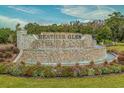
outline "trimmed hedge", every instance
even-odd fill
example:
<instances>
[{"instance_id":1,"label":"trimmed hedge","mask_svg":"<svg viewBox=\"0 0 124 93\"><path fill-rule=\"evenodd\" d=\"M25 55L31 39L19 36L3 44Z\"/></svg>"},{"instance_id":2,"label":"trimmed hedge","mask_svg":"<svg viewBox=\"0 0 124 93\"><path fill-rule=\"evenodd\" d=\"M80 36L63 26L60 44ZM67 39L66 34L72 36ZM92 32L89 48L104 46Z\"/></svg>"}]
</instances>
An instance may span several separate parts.
<instances>
[{"instance_id":1,"label":"trimmed hedge","mask_svg":"<svg viewBox=\"0 0 124 93\"><path fill-rule=\"evenodd\" d=\"M15 76L20 76L37 77L48 77L46 78L53 77L75 77L90 76L99 75L106 74L115 73L119 73L124 71L124 66L123 66L119 64L115 64L101 65L95 65L91 66L91 65L82 66L78 65L72 66L63 66L59 65L55 66L50 66L34 65L29 65L13 63L0 63L0 74L9 74Z\"/></svg>"}]
</instances>

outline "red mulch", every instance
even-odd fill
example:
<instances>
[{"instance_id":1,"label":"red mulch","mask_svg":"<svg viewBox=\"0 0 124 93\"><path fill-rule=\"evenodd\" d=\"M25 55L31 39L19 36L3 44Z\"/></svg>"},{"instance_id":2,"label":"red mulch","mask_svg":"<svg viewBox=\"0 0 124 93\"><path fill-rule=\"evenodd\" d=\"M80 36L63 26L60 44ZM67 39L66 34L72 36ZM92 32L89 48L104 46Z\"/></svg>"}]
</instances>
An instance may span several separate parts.
<instances>
[{"instance_id":1,"label":"red mulch","mask_svg":"<svg viewBox=\"0 0 124 93\"><path fill-rule=\"evenodd\" d=\"M16 45L10 44L0 44L0 62L9 62L13 61L16 56L17 56L18 52L18 49L14 46Z\"/></svg>"},{"instance_id":2,"label":"red mulch","mask_svg":"<svg viewBox=\"0 0 124 93\"><path fill-rule=\"evenodd\" d=\"M120 52L119 54L118 52L118 57L119 63L124 65L124 52Z\"/></svg>"}]
</instances>

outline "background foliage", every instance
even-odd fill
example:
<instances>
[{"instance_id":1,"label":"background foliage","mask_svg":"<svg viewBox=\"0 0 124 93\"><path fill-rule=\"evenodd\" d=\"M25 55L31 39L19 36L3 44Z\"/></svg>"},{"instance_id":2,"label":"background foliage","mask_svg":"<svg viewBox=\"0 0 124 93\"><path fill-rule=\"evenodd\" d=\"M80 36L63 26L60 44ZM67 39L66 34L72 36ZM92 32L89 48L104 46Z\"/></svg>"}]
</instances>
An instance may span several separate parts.
<instances>
[{"instance_id":1,"label":"background foliage","mask_svg":"<svg viewBox=\"0 0 124 93\"><path fill-rule=\"evenodd\" d=\"M78 21L73 21L67 24L58 24L46 25L42 25L35 23L29 23L24 27L28 32L28 34L40 34L42 32L71 32L75 33L90 34L96 39L98 43L103 42L103 43L110 42L108 43L115 42L124 42L124 15L123 15L119 12L113 12L113 13L109 15L107 19L103 20L95 20L87 23L83 23L77 20ZM16 43L16 31L22 29L19 26L21 25L19 24L16 25L16 30L14 31L10 30L12 29L6 28L1 28L0 31L0 43Z\"/></svg>"}]
</instances>

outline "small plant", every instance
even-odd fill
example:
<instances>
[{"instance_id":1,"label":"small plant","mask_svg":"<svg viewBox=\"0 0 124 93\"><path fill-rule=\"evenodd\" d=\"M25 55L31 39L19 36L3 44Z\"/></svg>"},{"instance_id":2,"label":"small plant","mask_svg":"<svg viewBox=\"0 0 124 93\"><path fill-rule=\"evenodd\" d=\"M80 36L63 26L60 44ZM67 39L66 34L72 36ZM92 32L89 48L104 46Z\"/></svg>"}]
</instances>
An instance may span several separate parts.
<instances>
[{"instance_id":1,"label":"small plant","mask_svg":"<svg viewBox=\"0 0 124 93\"><path fill-rule=\"evenodd\" d=\"M16 76L24 76L25 75L25 71L26 67L24 65L20 64L12 64L8 67L7 71L8 69L8 74Z\"/></svg>"},{"instance_id":2,"label":"small plant","mask_svg":"<svg viewBox=\"0 0 124 93\"><path fill-rule=\"evenodd\" d=\"M15 76L22 76L39 77L74 77L91 76L104 74L115 73L119 73L124 71L124 66L122 65L117 64L107 65L97 65L93 67L87 66L81 66L77 65L73 66L65 66L57 65L56 67L50 66L34 65L27 65L20 63L22 64L8 63L0 63L0 74L9 74Z\"/></svg>"},{"instance_id":3,"label":"small plant","mask_svg":"<svg viewBox=\"0 0 124 93\"><path fill-rule=\"evenodd\" d=\"M80 76L80 69L77 65L76 67L75 65L74 72L73 76L76 77Z\"/></svg>"},{"instance_id":4,"label":"small plant","mask_svg":"<svg viewBox=\"0 0 124 93\"><path fill-rule=\"evenodd\" d=\"M107 67L102 67L101 70L102 70L102 74L107 74L111 73L110 69Z\"/></svg>"},{"instance_id":5,"label":"small plant","mask_svg":"<svg viewBox=\"0 0 124 93\"><path fill-rule=\"evenodd\" d=\"M102 71L100 67L93 68L95 69L95 75L101 75L102 73Z\"/></svg>"},{"instance_id":6,"label":"small plant","mask_svg":"<svg viewBox=\"0 0 124 93\"><path fill-rule=\"evenodd\" d=\"M81 65L78 63L76 63L73 67L74 75L72 76L76 77L80 76Z\"/></svg>"},{"instance_id":7,"label":"small plant","mask_svg":"<svg viewBox=\"0 0 124 93\"><path fill-rule=\"evenodd\" d=\"M5 63L0 63L0 74L8 74L10 66L12 65L9 63L3 62Z\"/></svg>"},{"instance_id":8,"label":"small plant","mask_svg":"<svg viewBox=\"0 0 124 93\"><path fill-rule=\"evenodd\" d=\"M93 60L92 62L91 60L90 65L93 66L95 65Z\"/></svg>"},{"instance_id":9,"label":"small plant","mask_svg":"<svg viewBox=\"0 0 124 93\"><path fill-rule=\"evenodd\" d=\"M25 65L25 62L21 61L20 63L21 65Z\"/></svg>"},{"instance_id":10,"label":"small plant","mask_svg":"<svg viewBox=\"0 0 124 93\"><path fill-rule=\"evenodd\" d=\"M35 70L34 70L32 74L33 77L44 77L44 74L40 68L39 68Z\"/></svg>"},{"instance_id":11,"label":"small plant","mask_svg":"<svg viewBox=\"0 0 124 93\"><path fill-rule=\"evenodd\" d=\"M108 66L109 64L107 60L103 63L104 66Z\"/></svg>"},{"instance_id":12,"label":"small plant","mask_svg":"<svg viewBox=\"0 0 124 93\"><path fill-rule=\"evenodd\" d=\"M39 62L36 63L38 64L36 65L41 66L41 63Z\"/></svg>"},{"instance_id":13,"label":"small plant","mask_svg":"<svg viewBox=\"0 0 124 93\"><path fill-rule=\"evenodd\" d=\"M80 71L79 76L87 76L89 74L87 73L88 67L81 67Z\"/></svg>"},{"instance_id":14,"label":"small plant","mask_svg":"<svg viewBox=\"0 0 124 93\"><path fill-rule=\"evenodd\" d=\"M81 64L77 63L76 62L75 67L79 67L78 68L81 66L79 65Z\"/></svg>"},{"instance_id":15,"label":"small plant","mask_svg":"<svg viewBox=\"0 0 124 93\"><path fill-rule=\"evenodd\" d=\"M42 72L44 73L44 77L55 77L56 76L55 72L57 71L51 66L45 66L43 67L42 65Z\"/></svg>"},{"instance_id":16,"label":"small plant","mask_svg":"<svg viewBox=\"0 0 124 93\"><path fill-rule=\"evenodd\" d=\"M62 69L62 76L65 77L73 77L74 75L74 68L71 66L63 66Z\"/></svg>"},{"instance_id":17,"label":"small plant","mask_svg":"<svg viewBox=\"0 0 124 93\"><path fill-rule=\"evenodd\" d=\"M121 71L124 72L124 66L122 64L121 67Z\"/></svg>"},{"instance_id":18,"label":"small plant","mask_svg":"<svg viewBox=\"0 0 124 93\"><path fill-rule=\"evenodd\" d=\"M56 67L61 67L62 66L61 63L58 63Z\"/></svg>"},{"instance_id":19,"label":"small plant","mask_svg":"<svg viewBox=\"0 0 124 93\"><path fill-rule=\"evenodd\" d=\"M88 76L92 76L95 75L95 70L92 68L90 68L87 70Z\"/></svg>"},{"instance_id":20,"label":"small plant","mask_svg":"<svg viewBox=\"0 0 124 93\"><path fill-rule=\"evenodd\" d=\"M0 63L0 74L6 74L6 72L5 72L7 67L5 63Z\"/></svg>"},{"instance_id":21,"label":"small plant","mask_svg":"<svg viewBox=\"0 0 124 93\"><path fill-rule=\"evenodd\" d=\"M23 73L27 76L32 76L33 72L39 67L36 65L28 65L27 67L26 65L25 73Z\"/></svg>"},{"instance_id":22,"label":"small plant","mask_svg":"<svg viewBox=\"0 0 124 93\"><path fill-rule=\"evenodd\" d=\"M121 71L121 66L114 66L116 65L110 67L112 73L120 73Z\"/></svg>"},{"instance_id":23,"label":"small plant","mask_svg":"<svg viewBox=\"0 0 124 93\"><path fill-rule=\"evenodd\" d=\"M112 53L113 53L113 52L117 54L119 52L115 49L110 49L108 50L107 51L107 52Z\"/></svg>"},{"instance_id":24,"label":"small plant","mask_svg":"<svg viewBox=\"0 0 124 93\"><path fill-rule=\"evenodd\" d=\"M63 75L62 76L63 67L59 65L58 64L55 68L55 72L57 77L62 77Z\"/></svg>"}]
</instances>

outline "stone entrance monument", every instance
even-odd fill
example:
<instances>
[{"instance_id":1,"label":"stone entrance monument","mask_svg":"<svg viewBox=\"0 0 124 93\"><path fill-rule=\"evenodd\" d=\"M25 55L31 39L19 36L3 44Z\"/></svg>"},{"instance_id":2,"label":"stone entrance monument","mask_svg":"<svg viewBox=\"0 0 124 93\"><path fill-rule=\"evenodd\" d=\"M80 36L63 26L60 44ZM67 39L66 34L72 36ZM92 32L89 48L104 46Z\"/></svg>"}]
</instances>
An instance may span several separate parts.
<instances>
[{"instance_id":1,"label":"stone entrance monument","mask_svg":"<svg viewBox=\"0 0 124 93\"><path fill-rule=\"evenodd\" d=\"M56 65L56 64L60 63L64 65L70 65L78 63L82 64L86 64L92 61L97 62L97 60L105 60L106 56L106 48L101 46L97 46L96 43L96 42L92 37L92 36L87 34L83 35L78 33L67 33L59 32L61 33L47 32L42 33L39 35L35 35L27 34L27 31L23 30L25 31L17 31L17 46L20 51L19 55L17 57L14 61L15 62L19 62L23 61L23 62L35 64L35 63L39 62L42 64Z\"/></svg>"}]
</instances>

